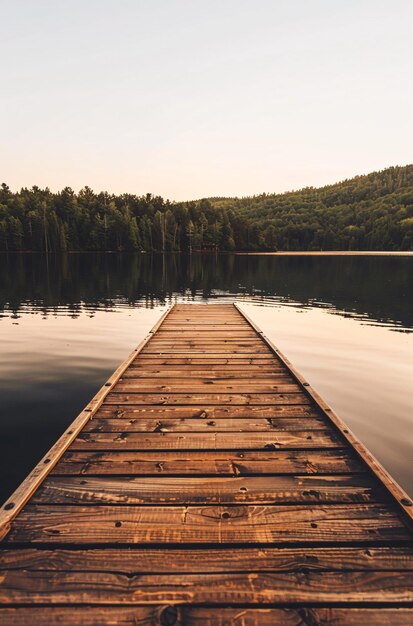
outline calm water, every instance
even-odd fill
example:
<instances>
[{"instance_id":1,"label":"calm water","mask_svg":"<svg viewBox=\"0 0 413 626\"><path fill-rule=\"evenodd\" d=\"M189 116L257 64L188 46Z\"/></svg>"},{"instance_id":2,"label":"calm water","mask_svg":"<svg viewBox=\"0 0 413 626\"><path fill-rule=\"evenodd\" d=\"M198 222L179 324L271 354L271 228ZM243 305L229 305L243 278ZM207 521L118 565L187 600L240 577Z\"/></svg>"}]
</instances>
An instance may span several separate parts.
<instances>
[{"instance_id":1,"label":"calm water","mask_svg":"<svg viewBox=\"0 0 413 626\"><path fill-rule=\"evenodd\" d=\"M154 256L85 255L46 258L39 255L0 256L0 477L0 501L6 498L78 413L109 375L146 333L171 301L239 301L245 310L287 355L399 482L413 495L413 393L413 257L348 256L288 257L241 255L184 257L180 255Z\"/></svg>"}]
</instances>

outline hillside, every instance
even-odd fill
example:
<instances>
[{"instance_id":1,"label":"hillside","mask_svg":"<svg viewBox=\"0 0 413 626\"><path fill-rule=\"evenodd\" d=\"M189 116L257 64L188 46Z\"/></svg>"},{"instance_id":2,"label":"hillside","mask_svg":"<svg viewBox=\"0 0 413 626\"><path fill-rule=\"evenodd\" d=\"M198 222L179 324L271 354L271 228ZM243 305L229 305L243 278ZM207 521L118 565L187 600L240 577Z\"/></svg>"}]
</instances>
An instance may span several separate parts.
<instances>
[{"instance_id":1,"label":"hillside","mask_svg":"<svg viewBox=\"0 0 413 626\"><path fill-rule=\"evenodd\" d=\"M309 188L282 194L267 194L239 199L211 199L214 207L232 211L244 221L248 222L254 241L261 247L275 248L281 250L408 250L413 248L413 164L403 167L394 167L320 188ZM248 239L240 244L248 247Z\"/></svg>"},{"instance_id":2,"label":"hillside","mask_svg":"<svg viewBox=\"0 0 413 626\"><path fill-rule=\"evenodd\" d=\"M122 194L94 193L88 186L76 194L69 187L57 193L35 187L13 193L5 183L0 188L0 251L30 251L53 252L78 251L190 251L209 246L223 251L242 250L413 250L413 164L402 167L394 167L320 188L309 188L281 194L266 194L243 198L212 198L186 202L171 202L158 196Z\"/></svg>"}]
</instances>

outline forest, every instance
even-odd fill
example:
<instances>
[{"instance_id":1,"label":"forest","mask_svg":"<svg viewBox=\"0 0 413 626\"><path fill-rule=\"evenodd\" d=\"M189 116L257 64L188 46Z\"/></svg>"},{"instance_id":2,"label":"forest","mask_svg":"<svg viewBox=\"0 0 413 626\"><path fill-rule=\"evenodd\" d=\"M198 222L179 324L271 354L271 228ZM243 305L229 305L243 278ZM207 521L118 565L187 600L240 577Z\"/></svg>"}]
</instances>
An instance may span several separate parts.
<instances>
[{"instance_id":1,"label":"forest","mask_svg":"<svg viewBox=\"0 0 413 626\"><path fill-rule=\"evenodd\" d=\"M151 194L139 196L131 194L114 195L106 192L95 193L87 186L76 194L69 186L57 193L35 187L14 192L3 182L0 189L0 252L30 251L51 253L77 251L195 252L204 250L231 251L408 250L413 250L413 165L393 167L319 188L310 187L281 194L268 194L239 198L207 198L195 201L173 202Z\"/></svg>"}]
</instances>

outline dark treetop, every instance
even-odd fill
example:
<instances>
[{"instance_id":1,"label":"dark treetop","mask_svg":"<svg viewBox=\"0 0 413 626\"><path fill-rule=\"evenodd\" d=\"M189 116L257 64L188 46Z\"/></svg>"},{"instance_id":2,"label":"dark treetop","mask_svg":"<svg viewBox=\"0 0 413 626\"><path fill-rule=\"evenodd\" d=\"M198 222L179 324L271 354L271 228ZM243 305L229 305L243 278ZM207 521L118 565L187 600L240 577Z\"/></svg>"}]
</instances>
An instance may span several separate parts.
<instances>
[{"instance_id":1,"label":"dark treetop","mask_svg":"<svg viewBox=\"0 0 413 626\"><path fill-rule=\"evenodd\" d=\"M212 198L186 202L171 202L159 196L114 195L103 192L96 194L87 186L76 195L69 187L57 193L35 187L14 193L3 183L0 192L0 251L32 251L51 252L74 251L169 251L224 250L409 250L413 249L413 164L403 167L393 167L317 189L312 187L282 194L266 194L243 198Z\"/></svg>"}]
</instances>

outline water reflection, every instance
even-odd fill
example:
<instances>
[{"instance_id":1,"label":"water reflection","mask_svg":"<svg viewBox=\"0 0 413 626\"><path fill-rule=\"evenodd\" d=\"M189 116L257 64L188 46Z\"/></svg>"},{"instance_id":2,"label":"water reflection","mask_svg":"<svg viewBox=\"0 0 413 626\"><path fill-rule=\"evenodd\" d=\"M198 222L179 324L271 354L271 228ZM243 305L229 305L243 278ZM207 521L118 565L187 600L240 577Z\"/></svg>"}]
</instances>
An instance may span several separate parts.
<instances>
[{"instance_id":1,"label":"water reflection","mask_svg":"<svg viewBox=\"0 0 413 626\"><path fill-rule=\"evenodd\" d=\"M17 321L20 314L30 312L77 317L83 311L92 315L98 309L114 310L122 306L135 306L154 307L176 297L187 300L222 298L252 300L263 304L298 305L302 307L321 307L373 323L388 325L392 330L411 331L413 326L413 315L411 297L413 289L413 258L368 256L334 257L293 257L226 255L217 256L151 255L123 255L74 254L61 257L53 256L48 259L41 255L13 255L0 257L0 310L3 315L12 315Z\"/></svg>"}]
</instances>

